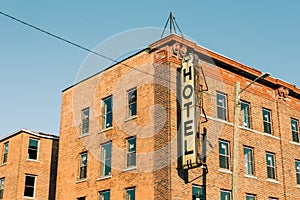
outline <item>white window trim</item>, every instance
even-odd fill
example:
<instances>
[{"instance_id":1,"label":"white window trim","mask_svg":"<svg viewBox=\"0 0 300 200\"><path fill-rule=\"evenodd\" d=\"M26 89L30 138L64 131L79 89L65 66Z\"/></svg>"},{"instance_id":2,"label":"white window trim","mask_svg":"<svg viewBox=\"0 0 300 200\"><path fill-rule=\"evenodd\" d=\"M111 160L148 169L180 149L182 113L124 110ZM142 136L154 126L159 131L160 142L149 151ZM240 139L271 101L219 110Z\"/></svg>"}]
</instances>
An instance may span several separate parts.
<instances>
[{"instance_id":1,"label":"white window trim","mask_svg":"<svg viewBox=\"0 0 300 200\"><path fill-rule=\"evenodd\" d=\"M137 99L138 101L137 94L137 87L133 87L135 88L132 88L128 90L127 91L127 99L126 110L127 114L126 117L127 119L125 120L130 120L136 118L137 116ZM136 92L136 102L135 100L136 108L136 114L134 115L129 115L129 110L130 112L129 106L133 104L134 103L130 104L129 103L129 94L132 90L133 91L135 90Z\"/></svg>"},{"instance_id":2,"label":"white window trim","mask_svg":"<svg viewBox=\"0 0 300 200\"><path fill-rule=\"evenodd\" d=\"M79 154L79 170L78 177L78 181L83 182L81 181L86 181L87 177L87 173L88 161L88 152L86 151L87 152L83 152ZM86 154L86 158L87 162L85 166L86 168L86 176L83 178L79 177L81 176L80 172L81 174L82 160L82 155L85 154Z\"/></svg>"},{"instance_id":3,"label":"white window trim","mask_svg":"<svg viewBox=\"0 0 300 200\"><path fill-rule=\"evenodd\" d=\"M24 198L35 199L36 191L37 176L38 175L26 174L25 175L25 180L24 184L26 184L26 177L29 176L36 178L34 180L34 188L33 197L27 196L24 195ZM24 185L24 191L25 193L25 189L26 185Z\"/></svg>"},{"instance_id":4,"label":"white window trim","mask_svg":"<svg viewBox=\"0 0 300 200\"><path fill-rule=\"evenodd\" d=\"M137 137L135 136L131 136L133 137L126 138L126 153L125 166L125 170L126 168L128 172L129 171L137 168L137 158L136 154L137 156L136 149L134 153L135 153L135 165L131 166L128 166L127 159L128 153L129 155L128 146L129 140L135 138L135 149L137 146L136 147L137 141ZM130 153L132 153L131 151Z\"/></svg>"},{"instance_id":5,"label":"white window trim","mask_svg":"<svg viewBox=\"0 0 300 200\"><path fill-rule=\"evenodd\" d=\"M39 162L39 158L40 144L40 140L35 138L29 138L28 143L28 147L27 152L29 150L30 140L32 139L33 140L37 140L38 141L37 154L37 158L36 159L32 159L28 158L28 157L27 155L27 160L30 161Z\"/></svg>"}]
</instances>

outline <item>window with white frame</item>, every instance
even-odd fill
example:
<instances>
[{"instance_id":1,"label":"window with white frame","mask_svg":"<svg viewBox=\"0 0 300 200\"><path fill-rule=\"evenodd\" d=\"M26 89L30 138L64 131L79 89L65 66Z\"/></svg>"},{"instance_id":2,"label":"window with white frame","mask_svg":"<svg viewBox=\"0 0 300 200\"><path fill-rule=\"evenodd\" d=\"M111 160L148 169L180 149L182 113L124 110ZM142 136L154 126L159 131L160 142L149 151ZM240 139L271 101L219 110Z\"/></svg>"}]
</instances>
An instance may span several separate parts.
<instances>
[{"instance_id":1,"label":"window with white frame","mask_svg":"<svg viewBox=\"0 0 300 200\"><path fill-rule=\"evenodd\" d=\"M3 177L4 178L0 178L0 200L4 199L3 198L4 190L5 181L5 178Z\"/></svg>"},{"instance_id":2,"label":"window with white frame","mask_svg":"<svg viewBox=\"0 0 300 200\"><path fill-rule=\"evenodd\" d=\"M292 118L291 121L292 137L293 141L295 142L299 142L299 131L298 120Z\"/></svg>"},{"instance_id":3,"label":"window with white frame","mask_svg":"<svg viewBox=\"0 0 300 200\"><path fill-rule=\"evenodd\" d=\"M229 169L229 157L230 159L229 152L229 143L225 141L219 140L219 166L220 168Z\"/></svg>"},{"instance_id":4,"label":"window with white frame","mask_svg":"<svg viewBox=\"0 0 300 200\"><path fill-rule=\"evenodd\" d=\"M81 153L80 156L80 166L79 175L79 179L85 179L87 176L87 152L83 152L85 153Z\"/></svg>"},{"instance_id":5,"label":"window with white frame","mask_svg":"<svg viewBox=\"0 0 300 200\"><path fill-rule=\"evenodd\" d=\"M36 177L35 175L25 175L25 182L24 197L35 197Z\"/></svg>"},{"instance_id":6,"label":"window with white frame","mask_svg":"<svg viewBox=\"0 0 300 200\"><path fill-rule=\"evenodd\" d=\"M278 200L278 198L272 197L267 198L270 200Z\"/></svg>"},{"instance_id":7,"label":"window with white frame","mask_svg":"<svg viewBox=\"0 0 300 200\"><path fill-rule=\"evenodd\" d=\"M137 89L135 88L128 91L128 117L136 116L137 114Z\"/></svg>"},{"instance_id":8,"label":"window with white frame","mask_svg":"<svg viewBox=\"0 0 300 200\"><path fill-rule=\"evenodd\" d=\"M217 118L224 120L227 120L227 96L225 94L218 92L217 93Z\"/></svg>"},{"instance_id":9,"label":"window with white frame","mask_svg":"<svg viewBox=\"0 0 300 200\"><path fill-rule=\"evenodd\" d=\"M249 128L251 128L251 124L250 111L250 104L244 101L241 101L241 105L242 117L242 126Z\"/></svg>"},{"instance_id":10,"label":"window with white frame","mask_svg":"<svg viewBox=\"0 0 300 200\"><path fill-rule=\"evenodd\" d=\"M194 185L192 187L192 200L204 200L204 191L203 187Z\"/></svg>"},{"instance_id":11,"label":"window with white frame","mask_svg":"<svg viewBox=\"0 0 300 200\"><path fill-rule=\"evenodd\" d=\"M267 152L266 155L267 172L267 177L271 179L276 179L275 161L275 155L273 153Z\"/></svg>"},{"instance_id":12,"label":"window with white frame","mask_svg":"<svg viewBox=\"0 0 300 200\"><path fill-rule=\"evenodd\" d=\"M248 147L244 147L244 166L245 174L250 175L254 175L254 170L253 153L253 148Z\"/></svg>"},{"instance_id":13,"label":"window with white frame","mask_svg":"<svg viewBox=\"0 0 300 200\"><path fill-rule=\"evenodd\" d=\"M100 169L100 173L101 177L107 176L111 175L111 165L112 147L112 143L110 142L106 143L101 145L101 156L100 161L101 159Z\"/></svg>"},{"instance_id":14,"label":"window with white frame","mask_svg":"<svg viewBox=\"0 0 300 200\"><path fill-rule=\"evenodd\" d=\"M81 115L82 123L81 134L84 135L88 134L89 132L89 120L90 112L89 108L85 108L84 110L83 108Z\"/></svg>"},{"instance_id":15,"label":"window with white frame","mask_svg":"<svg viewBox=\"0 0 300 200\"><path fill-rule=\"evenodd\" d=\"M272 130L271 117L271 111L267 109L263 108L262 110L263 118L263 122L264 132L267 133L272 134Z\"/></svg>"},{"instance_id":16,"label":"window with white frame","mask_svg":"<svg viewBox=\"0 0 300 200\"><path fill-rule=\"evenodd\" d=\"M256 200L256 195L248 194L246 194L246 200Z\"/></svg>"},{"instance_id":17,"label":"window with white frame","mask_svg":"<svg viewBox=\"0 0 300 200\"><path fill-rule=\"evenodd\" d=\"M298 160L295 161L296 176L296 182L299 186L300 184L300 161Z\"/></svg>"},{"instance_id":18,"label":"window with white frame","mask_svg":"<svg viewBox=\"0 0 300 200\"><path fill-rule=\"evenodd\" d=\"M126 200L135 200L135 188L129 188L127 189L126 190Z\"/></svg>"},{"instance_id":19,"label":"window with white frame","mask_svg":"<svg viewBox=\"0 0 300 200\"><path fill-rule=\"evenodd\" d=\"M110 200L110 191L108 190L104 191L99 192L99 194L100 200Z\"/></svg>"},{"instance_id":20,"label":"window with white frame","mask_svg":"<svg viewBox=\"0 0 300 200\"><path fill-rule=\"evenodd\" d=\"M220 200L230 200L231 198L231 192L229 191L221 190L220 195Z\"/></svg>"},{"instance_id":21,"label":"window with white frame","mask_svg":"<svg viewBox=\"0 0 300 200\"><path fill-rule=\"evenodd\" d=\"M2 162L3 164L7 162L8 152L9 143L7 141L5 144L4 142L3 149L3 153Z\"/></svg>"},{"instance_id":22,"label":"window with white frame","mask_svg":"<svg viewBox=\"0 0 300 200\"><path fill-rule=\"evenodd\" d=\"M33 160L38 160L39 143L39 141L40 140L31 138L29 139L28 152L28 159Z\"/></svg>"},{"instance_id":23,"label":"window with white frame","mask_svg":"<svg viewBox=\"0 0 300 200\"><path fill-rule=\"evenodd\" d=\"M102 100L103 104L103 127L104 129L112 127L113 115L113 105L112 96L110 96Z\"/></svg>"},{"instance_id":24,"label":"window with white frame","mask_svg":"<svg viewBox=\"0 0 300 200\"><path fill-rule=\"evenodd\" d=\"M126 161L126 167L128 168L137 166L136 165L136 137L132 137L127 139L127 150L126 154L127 160L126 158L127 163Z\"/></svg>"}]
</instances>

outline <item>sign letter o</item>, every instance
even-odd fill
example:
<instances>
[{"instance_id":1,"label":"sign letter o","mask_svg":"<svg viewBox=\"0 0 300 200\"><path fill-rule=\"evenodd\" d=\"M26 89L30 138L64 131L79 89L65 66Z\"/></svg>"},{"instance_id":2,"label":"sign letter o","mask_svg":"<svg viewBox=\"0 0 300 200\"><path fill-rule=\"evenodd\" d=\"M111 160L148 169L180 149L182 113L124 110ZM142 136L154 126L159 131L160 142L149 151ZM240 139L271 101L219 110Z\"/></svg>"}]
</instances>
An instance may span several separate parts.
<instances>
[{"instance_id":1,"label":"sign letter o","mask_svg":"<svg viewBox=\"0 0 300 200\"><path fill-rule=\"evenodd\" d=\"M186 85L183 90L183 97L186 99L190 98L192 96L193 92L193 87L190 85ZM188 93L187 91L188 89Z\"/></svg>"}]
</instances>

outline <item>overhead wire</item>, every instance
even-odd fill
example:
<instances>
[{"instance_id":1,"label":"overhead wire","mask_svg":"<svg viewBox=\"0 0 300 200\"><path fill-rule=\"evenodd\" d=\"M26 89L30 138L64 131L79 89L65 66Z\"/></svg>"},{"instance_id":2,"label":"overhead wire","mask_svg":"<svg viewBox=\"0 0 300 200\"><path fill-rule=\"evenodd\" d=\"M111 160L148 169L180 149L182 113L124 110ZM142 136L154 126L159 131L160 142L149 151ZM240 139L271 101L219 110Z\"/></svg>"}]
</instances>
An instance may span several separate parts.
<instances>
[{"instance_id":1,"label":"overhead wire","mask_svg":"<svg viewBox=\"0 0 300 200\"><path fill-rule=\"evenodd\" d=\"M97 52L72 41L52 33L48 31L43 29L24 21L17 18L1 11L0 10L0 14L11 19L36 30L55 38L59 40L74 46L78 48L88 52L96 55L113 62L117 64L119 64L129 68L153 77L156 78L166 81L173 84L179 85L181 84L170 80L145 71L139 69L135 67L125 63L123 61L119 61L109 57L103 54ZM216 95L215 95L210 92L203 92L205 93L212 96L216 97ZM228 101L232 101L234 100L228 99ZM288 113L280 113L283 114L290 114ZM270 101L275 102L277 101L274 101L270 100ZM260 106L254 106L257 107L262 107Z\"/></svg>"},{"instance_id":2,"label":"overhead wire","mask_svg":"<svg viewBox=\"0 0 300 200\"><path fill-rule=\"evenodd\" d=\"M173 82L167 79L162 78L164 77L159 77L155 75L145 71L139 69L133 66L127 64L121 61L116 60L107 56L90 49L81 45L76 43L57 35L43 29L31 24L12 16L1 11L0 10L0 14L9 18L22 24L32 28L43 33L62 41L81 49L88 52L96 55L113 62L127 67L137 71L154 77L154 78L158 78L162 80L171 82L172 83L176 84L176 82Z\"/></svg>"}]
</instances>

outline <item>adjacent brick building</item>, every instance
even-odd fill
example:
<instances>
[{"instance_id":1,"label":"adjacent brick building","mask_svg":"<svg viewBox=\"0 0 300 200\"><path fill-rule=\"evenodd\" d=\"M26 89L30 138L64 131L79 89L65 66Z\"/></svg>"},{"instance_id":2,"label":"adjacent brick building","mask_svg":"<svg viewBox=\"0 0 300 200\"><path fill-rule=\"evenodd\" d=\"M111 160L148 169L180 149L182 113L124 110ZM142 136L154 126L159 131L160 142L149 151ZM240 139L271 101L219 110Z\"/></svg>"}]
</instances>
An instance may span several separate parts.
<instances>
[{"instance_id":1,"label":"adjacent brick building","mask_svg":"<svg viewBox=\"0 0 300 200\"><path fill-rule=\"evenodd\" d=\"M0 199L6 200L29 199L44 199L54 200L55 196L57 165L58 146L59 140L58 136L22 129L1 139L0 140L1 153L0 176Z\"/></svg>"},{"instance_id":2,"label":"adjacent brick building","mask_svg":"<svg viewBox=\"0 0 300 200\"><path fill-rule=\"evenodd\" d=\"M99 199L155 200L166 199L172 200L203 199L213 200L220 199L228 200L231 196L232 184L233 109L234 85L238 80L241 84L241 88L245 88L251 81L263 73L202 47L193 42L175 35L171 35L152 44L147 48L83 81L64 90L62 98L60 141L56 198L60 200L71 199L86 200ZM257 81L241 94L241 108L239 137L238 184L238 199L282 199L293 200L300 199L300 154L299 131L300 107L300 90L293 85L272 77ZM182 73L189 77L189 71L181 72L182 64L190 59L189 54L193 57L193 63L197 72L195 76L196 109L197 133L195 137L197 148L192 153L197 153L197 164L185 163L182 158L190 147L183 137L190 134L191 125L181 124L184 119L181 110L191 108L195 105L181 104L183 97L192 95L192 87L182 88ZM183 132L182 127L188 129Z\"/></svg>"}]
</instances>

